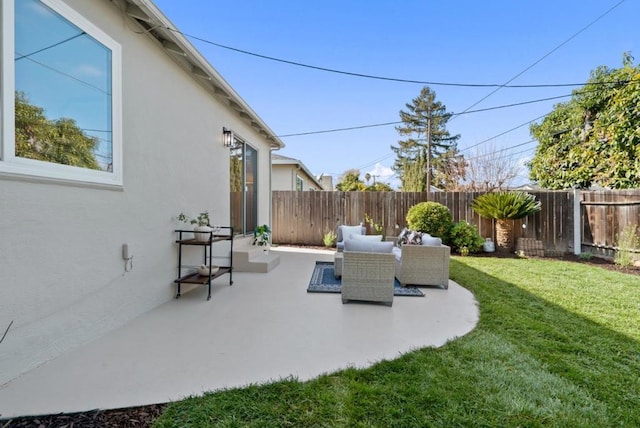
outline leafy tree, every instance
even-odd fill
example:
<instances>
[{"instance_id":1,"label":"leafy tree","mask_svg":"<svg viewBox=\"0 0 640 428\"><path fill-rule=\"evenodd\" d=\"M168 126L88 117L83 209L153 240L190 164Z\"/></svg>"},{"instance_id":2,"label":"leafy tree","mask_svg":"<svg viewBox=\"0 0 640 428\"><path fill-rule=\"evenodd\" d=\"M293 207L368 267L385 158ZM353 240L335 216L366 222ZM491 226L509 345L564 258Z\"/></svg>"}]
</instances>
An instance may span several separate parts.
<instances>
[{"instance_id":1,"label":"leafy tree","mask_svg":"<svg viewBox=\"0 0 640 428\"><path fill-rule=\"evenodd\" d=\"M462 190L462 184L467 176L468 163L462 154L461 155L456 147L448 150L433 161L433 185L438 188L448 191L458 191Z\"/></svg>"},{"instance_id":2,"label":"leafy tree","mask_svg":"<svg viewBox=\"0 0 640 428\"><path fill-rule=\"evenodd\" d=\"M459 135L451 136L445 125L452 116L446 112L446 106L436 99L436 93L426 86L420 91L420 95L405 105L407 109L399 112L403 125L395 128L399 134L407 139L398 141L399 147L391 146L391 148L396 155L396 159L393 167L402 181L402 189L406 191L430 189L433 166L433 162L446 152L455 148ZM417 168L425 165L422 171Z\"/></svg>"},{"instance_id":3,"label":"leafy tree","mask_svg":"<svg viewBox=\"0 0 640 428\"><path fill-rule=\"evenodd\" d=\"M418 157L416 160L402 159L403 166L403 170L401 179L402 183L401 190L405 192L421 192L426 191L426 181L425 177L426 165L426 160L422 157ZM399 169L393 168L397 171Z\"/></svg>"},{"instance_id":4,"label":"leafy tree","mask_svg":"<svg viewBox=\"0 0 640 428\"><path fill-rule=\"evenodd\" d=\"M356 169L350 169L343 174L340 181L336 186L336 190L341 191L393 191L390 185L386 183L377 182L367 186L360 178L360 171Z\"/></svg>"},{"instance_id":5,"label":"leafy tree","mask_svg":"<svg viewBox=\"0 0 640 428\"><path fill-rule=\"evenodd\" d=\"M479 146L467 160L466 167L466 178L464 188L471 191L487 191L502 190L509 187L515 178L520 174L522 167L517 161L505 154L505 150L497 150L493 144Z\"/></svg>"},{"instance_id":6,"label":"leafy tree","mask_svg":"<svg viewBox=\"0 0 640 428\"><path fill-rule=\"evenodd\" d=\"M98 138L88 136L82 131L74 120L69 118L62 118L55 120L48 119L43 108L30 103L24 93L16 91L15 96L15 155L19 157L98 170L101 169L99 164L95 157L94 152L99 142Z\"/></svg>"},{"instance_id":7,"label":"leafy tree","mask_svg":"<svg viewBox=\"0 0 640 428\"><path fill-rule=\"evenodd\" d=\"M473 210L478 214L483 217L496 220L496 244L499 250L503 252L510 252L513 248L513 225L512 220L519 219L535 213L541 210L541 202L536 200L535 196L524 192L505 191L503 192L493 192L487 193L476 198L471 205Z\"/></svg>"},{"instance_id":8,"label":"leafy tree","mask_svg":"<svg viewBox=\"0 0 640 428\"><path fill-rule=\"evenodd\" d=\"M345 172L341 178L340 182L336 186L336 190L341 191L364 191L366 187L365 183L360 180L360 171L356 169L350 169Z\"/></svg>"},{"instance_id":9,"label":"leafy tree","mask_svg":"<svg viewBox=\"0 0 640 428\"><path fill-rule=\"evenodd\" d=\"M551 113L539 124L533 124L530 129L532 136L540 142L530 164L530 177L544 187L552 189L585 188L595 185L618 189L640 187L640 66L633 66L633 57L625 52L622 68L616 69L601 66L592 71L588 84L574 92L570 101L556 105Z\"/></svg>"},{"instance_id":10,"label":"leafy tree","mask_svg":"<svg viewBox=\"0 0 640 428\"><path fill-rule=\"evenodd\" d=\"M365 188L366 191L393 191L393 190L389 184L381 182L377 182L375 183L370 185Z\"/></svg>"}]
</instances>

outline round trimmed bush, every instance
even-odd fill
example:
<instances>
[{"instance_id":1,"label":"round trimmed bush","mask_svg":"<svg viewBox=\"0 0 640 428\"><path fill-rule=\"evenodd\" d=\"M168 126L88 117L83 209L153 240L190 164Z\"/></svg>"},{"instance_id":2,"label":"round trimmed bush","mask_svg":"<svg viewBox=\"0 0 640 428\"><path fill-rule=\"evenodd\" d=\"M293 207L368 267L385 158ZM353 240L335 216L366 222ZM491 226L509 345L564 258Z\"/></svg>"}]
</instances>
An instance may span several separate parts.
<instances>
[{"instance_id":1,"label":"round trimmed bush","mask_svg":"<svg viewBox=\"0 0 640 428\"><path fill-rule=\"evenodd\" d=\"M450 235L450 243L452 244L453 250L460 253L461 248L466 247L470 253L477 253L482 249L485 240L479 233L475 226L465 221L460 221L451 228Z\"/></svg>"},{"instance_id":2,"label":"round trimmed bush","mask_svg":"<svg viewBox=\"0 0 640 428\"><path fill-rule=\"evenodd\" d=\"M429 233L432 236L441 238L447 244L449 240L449 233L453 222L451 213L447 207L437 202L421 202L410 208L406 218L408 227L412 230Z\"/></svg>"}]
</instances>

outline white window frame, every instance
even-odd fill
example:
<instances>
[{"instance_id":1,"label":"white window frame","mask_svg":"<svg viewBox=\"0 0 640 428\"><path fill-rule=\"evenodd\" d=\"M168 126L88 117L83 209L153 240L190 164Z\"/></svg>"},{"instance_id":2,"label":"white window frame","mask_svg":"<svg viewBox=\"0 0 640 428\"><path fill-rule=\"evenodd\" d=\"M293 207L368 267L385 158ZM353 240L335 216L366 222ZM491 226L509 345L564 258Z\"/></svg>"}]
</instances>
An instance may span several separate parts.
<instances>
[{"instance_id":1,"label":"white window frame","mask_svg":"<svg viewBox=\"0 0 640 428\"><path fill-rule=\"evenodd\" d=\"M40 161L15 156L15 67L14 63L15 41L15 16L14 2L19 0L2 0L0 12L1 28L2 35L0 77L0 94L2 98L0 154L0 176L15 178L51 180L81 184L113 186L119 188L123 186L122 125L122 87L121 46L104 32L66 4L59 0L39 0L44 4L95 39L111 51L111 69L112 89L111 93L112 145L112 172L93 170L85 168Z\"/></svg>"},{"instance_id":2,"label":"white window frame","mask_svg":"<svg viewBox=\"0 0 640 428\"><path fill-rule=\"evenodd\" d=\"M295 190L298 191L303 191L304 189L304 179L298 174L296 174L296 181ZM300 185L301 189L298 190L298 183L300 183Z\"/></svg>"}]
</instances>

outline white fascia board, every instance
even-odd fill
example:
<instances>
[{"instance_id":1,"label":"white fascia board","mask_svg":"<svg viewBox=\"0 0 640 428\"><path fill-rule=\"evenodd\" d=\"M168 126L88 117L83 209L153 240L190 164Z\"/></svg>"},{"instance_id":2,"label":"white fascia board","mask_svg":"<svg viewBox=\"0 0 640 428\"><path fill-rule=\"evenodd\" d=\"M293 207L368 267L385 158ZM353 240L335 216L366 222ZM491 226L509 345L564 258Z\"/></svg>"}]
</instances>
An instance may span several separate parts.
<instances>
[{"instance_id":1,"label":"white fascia board","mask_svg":"<svg viewBox=\"0 0 640 428\"><path fill-rule=\"evenodd\" d=\"M215 90L215 86L219 86L222 90L228 94L230 99L241 107L243 112L248 116L247 120L256 122L269 136L265 138L269 141L272 149L282 149L285 145L249 105L242 98L233 88L193 45L187 38L178 32L164 29L163 34L170 41L174 43L184 51L191 64L191 69L187 70L194 79L201 82L203 78L202 73L193 73L193 66L197 67L211 77L211 92L214 94L221 92ZM152 26L159 26L159 30L163 27L179 30L159 8L151 0L127 0L127 2L134 5L151 18L153 22ZM180 64L184 66L183 62L177 61Z\"/></svg>"}]
</instances>

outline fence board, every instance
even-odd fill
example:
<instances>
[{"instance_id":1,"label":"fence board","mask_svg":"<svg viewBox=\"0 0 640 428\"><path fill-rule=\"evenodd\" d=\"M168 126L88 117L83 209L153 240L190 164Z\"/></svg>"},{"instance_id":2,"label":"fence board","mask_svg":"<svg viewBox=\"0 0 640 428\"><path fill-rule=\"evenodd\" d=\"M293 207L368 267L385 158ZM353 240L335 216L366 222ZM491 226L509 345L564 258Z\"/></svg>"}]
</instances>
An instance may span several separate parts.
<instances>
[{"instance_id":1,"label":"fence board","mask_svg":"<svg viewBox=\"0 0 640 428\"><path fill-rule=\"evenodd\" d=\"M375 222L384 225L384 235L397 235L402 228L406 226L406 216L409 209L417 203L429 200L441 203L451 210L454 222L465 220L477 226L481 236L495 239L495 225L492 220L479 217L471 208L471 202L483 193L479 192L319 192L273 191L273 243L292 244L321 245L324 234L335 229L340 224L356 225L364 221L364 213L369 214ZM515 222L515 237L531 237L542 240L546 248L564 250L572 246L572 206L573 194L565 192L530 192L542 201L542 212ZM522 223L528 227L522 229Z\"/></svg>"},{"instance_id":2,"label":"fence board","mask_svg":"<svg viewBox=\"0 0 640 428\"><path fill-rule=\"evenodd\" d=\"M582 232L582 250L606 257L613 257L617 248L618 237L627 225L640 225L640 189L619 191L613 190L605 190L582 192L581 197Z\"/></svg>"},{"instance_id":3,"label":"fence board","mask_svg":"<svg viewBox=\"0 0 640 428\"><path fill-rule=\"evenodd\" d=\"M406 224L406 214L413 205L428 200L440 202L451 210L454 222L465 220L475 225L483 237L495 238L495 225L492 220L479 217L471 208L472 201L483 193L477 192L367 192L273 191L272 227L274 243L318 245L326 232L334 231L339 224L357 225L364 221L364 213L368 214L378 223L384 225L384 235L397 235ZM580 198L581 214L580 223L573 221L573 192L531 192L542 204L541 212L514 222L515 238L522 237L534 238L542 241L545 249L563 252L573 250L573 228L577 227L581 229L582 245L580 251L591 252L598 255L611 257L615 252L617 237L627 224L640 224L640 189L625 191L583 191Z\"/></svg>"}]
</instances>

